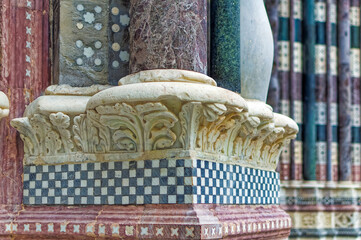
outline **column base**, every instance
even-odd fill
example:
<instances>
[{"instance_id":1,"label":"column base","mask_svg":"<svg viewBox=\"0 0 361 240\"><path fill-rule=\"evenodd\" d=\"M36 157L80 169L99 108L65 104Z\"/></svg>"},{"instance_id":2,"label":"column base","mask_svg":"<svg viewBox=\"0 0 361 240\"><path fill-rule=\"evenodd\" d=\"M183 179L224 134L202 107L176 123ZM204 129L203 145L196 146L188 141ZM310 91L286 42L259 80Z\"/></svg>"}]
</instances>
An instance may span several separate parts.
<instances>
[{"instance_id":1,"label":"column base","mask_svg":"<svg viewBox=\"0 0 361 240\"><path fill-rule=\"evenodd\" d=\"M153 205L129 206L89 206L83 207L79 206L71 207L61 206L23 207L19 212L6 211L4 206L0 211L0 238L4 240L8 237L12 239L38 239L42 238L51 239L93 239L94 237L110 239L114 238L129 239L267 239L287 239L290 232L291 222L289 216L278 206L215 205L211 204L165 204Z\"/></svg>"}]
</instances>

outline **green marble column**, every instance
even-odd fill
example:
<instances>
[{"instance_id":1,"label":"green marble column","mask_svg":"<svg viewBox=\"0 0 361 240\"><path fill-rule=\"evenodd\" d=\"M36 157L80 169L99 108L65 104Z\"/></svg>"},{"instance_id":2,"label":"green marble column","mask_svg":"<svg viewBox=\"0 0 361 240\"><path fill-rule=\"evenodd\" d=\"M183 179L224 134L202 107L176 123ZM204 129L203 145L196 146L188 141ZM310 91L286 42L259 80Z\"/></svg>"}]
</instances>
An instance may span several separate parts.
<instances>
[{"instance_id":1,"label":"green marble column","mask_svg":"<svg viewBox=\"0 0 361 240\"><path fill-rule=\"evenodd\" d=\"M304 157L303 168L303 172L304 180L316 180L316 113L315 104L316 100L315 91L316 86L315 83L315 52L316 34L315 21L314 8L315 4L314 0L306 0L304 4L304 59L306 59L304 65L305 72L304 79L305 83L304 96L304 136L303 153Z\"/></svg>"},{"instance_id":2,"label":"green marble column","mask_svg":"<svg viewBox=\"0 0 361 240\"><path fill-rule=\"evenodd\" d=\"M237 92L241 92L240 73L240 0L213 0L211 4L211 62L210 71L211 75L217 82L220 87L226 88Z\"/></svg>"},{"instance_id":3,"label":"green marble column","mask_svg":"<svg viewBox=\"0 0 361 240\"><path fill-rule=\"evenodd\" d=\"M254 99L266 101L273 63L274 48L273 43L273 36L272 32L263 0L218 0L211 3L211 38L212 44L211 51L211 76L218 82L220 86L235 91L240 92L242 96L248 99Z\"/></svg>"}]
</instances>

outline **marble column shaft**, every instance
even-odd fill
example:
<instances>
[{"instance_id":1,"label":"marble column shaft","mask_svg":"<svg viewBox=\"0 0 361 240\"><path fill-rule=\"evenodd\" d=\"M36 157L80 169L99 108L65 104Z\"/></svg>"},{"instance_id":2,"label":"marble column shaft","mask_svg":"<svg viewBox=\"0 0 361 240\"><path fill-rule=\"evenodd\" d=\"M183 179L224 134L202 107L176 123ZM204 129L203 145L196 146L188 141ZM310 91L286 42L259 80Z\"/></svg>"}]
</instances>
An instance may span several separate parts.
<instances>
[{"instance_id":1,"label":"marble column shaft","mask_svg":"<svg viewBox=\"0 0 361 240\"><path fill-rule=\"evenodd\" d=\"M130 72L135 73L142 70L159 69L182 69L195 71L206 74L207 72L207 0L181 0L177 1L163 0L130 0L130 25L129 29L130 39Z\"/></svg>"},{"instance_id":2,"label":"marble column shaft","mask_svg":"<svg viewBox=\"0 0 361 240\"><path fill-rule=\"evenodd\" d=\"M304 118L304 143L303 147L304 159L304 166L303 171L305 180L316 180L316 114L315 103L316 99L315 92L315 63L313 59L315 58L315 44L316 40L315 27L315 17L314 12L315 0L306 0L304 3L304 35L305 42L304 49L304 58L309 60L305 60L305 66L306 74L305 72L304 111L305 111Z\"/></svg>"},{"instance_id":3,"label":"marble column shaft","mask_svg":"<svg viewBox=\"0 0 361 240\"><path fill-rule=\"evenodd\" d=\"M240 60L240 0L218 0L216 1L211 1L211 75L218 83L222 87L235 91L240 92L241 88L240 77L241 79L240 70L241 65Z\"/></svg>"},{"instance_id":4,"label":"marble column shaft","mask_svg":"<svg viewBox=\"0 0 361 240\"><path fill-rule=\"evenodd\" d=\"M49 83L50 70L49 65L49 47L48 43L49 29L49 1L36 0L34 1L26 1L14 0L12 1L2 1L0 5L1 15L0 13L1 30L0 41L1 45L0 50L0 62L1 70L0 91L4 92L9 98L10 113L8 118L3 118L0 124L0 220L3 211L2 206L11 206L11 209L16 209L22 202L23 150L23 145L20 137L14 128L10 126L10 120L22 116L26 106L40 95L44 89Z\"/></svg>"},{"instance_id":5,"label":"marble column shaft","mask_svg":"<svg viewBox=\"0 0 361 240\"><path fill-rule=\"evenodd\" d=\"M347 181L351 180L351 167L352 163L351 154L351 109L352 105L351 90L350 63L350 22L349 18L350 4L350 0L340 0L338 3L338 18L339 16L338 32L339 50L338 57L339 87L339 136L339 171L340 181Z\"/></svg>"},{"instance_id":6,"label":"marble column shaft","mask_svg":"<svg viewBox=\"0 0 361 240\"><path fill-rule=\"evenodd\" d=\"M278 39L279 25L278 8L279 4L279 0L266 0L265 2L268 15L273 32L274 44L274 59L272 72L268 94L267 103L271 105L275 112L279 112L280 96L280 86L278 76L278 68L279 62L278 51Z\"/></svg>"}]
</instances>

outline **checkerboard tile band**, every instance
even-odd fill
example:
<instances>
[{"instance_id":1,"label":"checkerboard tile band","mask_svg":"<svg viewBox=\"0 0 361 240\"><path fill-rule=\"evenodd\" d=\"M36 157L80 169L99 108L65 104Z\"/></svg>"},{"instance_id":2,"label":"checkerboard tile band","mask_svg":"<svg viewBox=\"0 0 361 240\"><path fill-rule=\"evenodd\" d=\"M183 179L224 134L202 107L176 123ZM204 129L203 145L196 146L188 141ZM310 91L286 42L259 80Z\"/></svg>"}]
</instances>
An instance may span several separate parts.
<instances>
[{"instance_id":1,"label":"checkerboard tile band","mask_svg":"<svg viewBox=\"0 0 361 240\"><path fill-rule=\"evenodd\" d=\"M279 178L277 173L247 168L236 165L217 163L207 161L186 159L175 160L162 159L156 160L117 162L89 163L62 165L24 166L24 186L23 203L29 205L96 205L101 204L105 205L152 204L168 204L175 203L179 204L196 203L241 204L278 204Z\"/></svg>"},{"instance_id":2,"label":"checkerboard tile band","mask_svg":"<svg viewBox=\"0 0 361 240\"><path fill-rule=\"evenodd\" d=\"M229 204L258 204L262 205L273 204L278 204L280 182L278 173L256 169L247 168L236 165L225 164L206 161L197 160L193 169L194 175L194 185L197 191L194 191L196 199L194 203L206 203Z\"/></svg>"}]
</instances>

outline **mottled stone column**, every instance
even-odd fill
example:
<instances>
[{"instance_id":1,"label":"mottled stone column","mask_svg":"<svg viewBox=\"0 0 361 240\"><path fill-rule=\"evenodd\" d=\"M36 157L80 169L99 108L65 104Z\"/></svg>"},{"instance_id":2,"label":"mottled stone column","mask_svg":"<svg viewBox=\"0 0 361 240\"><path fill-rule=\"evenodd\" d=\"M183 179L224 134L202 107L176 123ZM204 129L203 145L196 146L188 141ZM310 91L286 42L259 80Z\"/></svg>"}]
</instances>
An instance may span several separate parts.
<instances>
[{"instance_id":1,"label":"mottled stone column","mask_svg":"<svg viewBox=\"0 0 361 240\"><path fill-rule=\"evenodd\" d=\"M218 84L222 87L235 91L240 92L241 88L240 77L241 79L240 70L241 65L240 61L240 1L236 0L218 0L216 1L211 1L211 13L212 17L211 22L211 76L216 79Z\"/></svg>"},{"instance_id":2,"label":"mottled stone column","mask_svg":"<svg viewBox=\"0 0 361 240\"><path fill-rule=\"evenodd\" d=\"M156 69L178 69L191 70L203 73L207 73L207 0L181 0L177 1L163 0L130 0L130 25L129 29L130 39L130 72L133 73L143 70Z\"/></svg>"},{"instance_id":3,"label":"mottled stone column","mask_svg":"<svg viewBox=\"0 0 361 240\"><path fill-rule=\"evenodd\" d=\"M279 18L278 14L279 0L266 0L265 3L269 19L270 19L270 23L272 28L274 41L274 57L272 73L271 77L269 90L268 93L267 103L272 106L272 107L275 112L279 112L280 94L280 89L278 75L278 67L279 63L278 48Z\"/></svg>"},{"instance_id":4,"label":"mottled stone column","mask_svg":"<svg viewBox=\"0 0 361 240\"><path fill-rule=\"evenodd\" d=\"M351 110L352 106L351 87L350 64L350 21L349 17L350 7L350 0L342 0L338 2L338 16L339 20L338 29L338 38L339 44L338 61L339 83L338 87L339 101L339 157L340 155L339 164L339 181L349 181L352 179L351 172L352 161L351 156L351 140L352 136L351 132L352 128L351 123Z\"/></svg>"},{"instance_id":5,"label":"mottled stone column","mask_svg":"<svg viewBox=\"0 0 361 240\"><path fill-rule=\"evenodd\" d=\"M308 59L305 63L305 78L304 101L304 142L303 149L304 159L303 166L304 180L316 180L316 115L315 102L316 98L315 93L315 61L312 59L315 59L315 47L316 37L314 8L315 4L315 0L308 0L304 2L304 34L305 34L304 38L305 42L304 49L304 59Z\"/></svg>"},{"instance_id":6,"label":"mottled stone column","mask_svg":"<svg viewBox=\"0 0 361 240\"><path fill-rule=\"evenodd\" d=\"M351 87L351 97L352 101L351 116L351 120L352 124L351 129L351 145L352 153L351 151L352 171L352 181L358 182L361 181L361 140L360 135L361 131L360 112L360 76L361 78L360 71L360 0L351 0L350 13L350 44L350 65Z\"/></svg>"},{"instance_id":7,"label":"mottled stone column","mask_svg":"<svg viewBox=\"0 0 361 240\"><path fill-rule=\"evenodd\" d=\"M11 206L11 209L16 209L22 202L23 147L20 136L17 134L15 129L10 126L10 120L22 116L25 108L31 102L38 97L48 84L49 68L48 40L49 34L48 28L49 20L49 1L35 0L13 0L11 1L1 1L0 6L0 16L1 30L0 41L1 45L0 50L0 64L1 68L0 79L0 91L4 92L9 99L9 104L5 99L4 95L0 93L0 117L9 114L8 118L3 119L0 123L0 214L1 229L4 224L3 217L8 215L2 215L4 211L4 206ZM5 100L5 104L1 102Z\"/></svg>"},{"instance_id":8,"label":"mottled stone column","mask_svg":"<svg viewBox=\"0 0 361 240\"><path fill-rule=\"evenodd\" d=\"M269 83L271 75L273 62L273 37L263 0L255 0L251 1L243 0L220 0L211 2L212 23L211 26L211 76L219 82L221 86L234 91L240 92L242 96L248 99L255 99L266 102Z\"/></svg>"}]
</instances>

